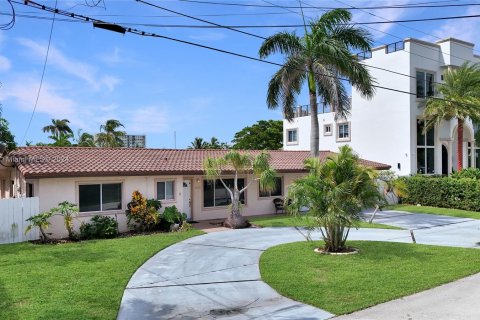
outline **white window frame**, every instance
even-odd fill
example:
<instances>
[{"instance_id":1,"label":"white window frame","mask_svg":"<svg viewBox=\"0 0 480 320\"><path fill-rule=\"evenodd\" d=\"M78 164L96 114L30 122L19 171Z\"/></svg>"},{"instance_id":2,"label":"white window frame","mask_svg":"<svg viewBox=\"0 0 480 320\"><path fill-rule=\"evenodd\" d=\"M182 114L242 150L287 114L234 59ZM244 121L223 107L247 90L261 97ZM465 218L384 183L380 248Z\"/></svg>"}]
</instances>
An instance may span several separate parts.
<instances>
[{"instance_id":1,"label":"white window frame","mask_svg":"<svg viewBox=\"0 0 480 320\"><path fill-rule=\"evenodd\" d=\"M417 100L424 100L430 97L430 96L427 95L427 74L431 74L433 78L433 92L432 96L436 95L435 94L435 85L436 73L433 71L421 69L416 69L415 76L415 95ZM416 80L417 74L419 71L425 75L424 85L424 89L425 93L423 97L418 97L417 78Z\"/></svg>"},{"instance_id":2,"label":"white window frame","mask_svg":"<svg viewBox=\"0 0 480 320\"><path fill-rule=\"evenodd\" d=\"M174 179L157 179L159 180L155 180L155 195L156 199L161 201L164 202L176 202L176 180ZM171 199L159 199L158 196L158 183L160 183L162 182L166 183L167 182L172 182L173 184L173 198ZM165 188L165 197L166 195L166 186Z\"/></svg>"},{"instance_id":3,"label":"white window frame","mask_svg":"<svg viewBox=\"0 0 480 320\"><path fill-rule=\"evenodd\" d=\"M125 197L124 192L124 185L123 181L101 181L103 182L94 181L90 182L88 181L77 182L77 192L76 190L78 208L80 209L80 186L85 185L100 185L100 210L98 211L85 211L79 212L80 216L81 214L100 213L109 213L120 212L125 210L124 205L124 201ZM121 188L121 208L119 209L107 210L103 210L103 196L102 192L104 188L101 186L105 184L120 184Z\"/></svg>"},{"instance_id":4,"label":"white window frame","mask_svg":"<svg viewBox=\"0 0 480 320\"><path fill-rule=\"evenodd\" d=\"M336 141L339 142L351 141L351 123L349 122L341 122L336 124ZM340 138L340 126L343 126L346 125L348 126L348 137L346 137Z\"/></svg>"},{"instance_id":5,"label":"white window frame","mask_svg":"<svg viewBox=\"0 0 480 320\"><path fill-rule=\"evenodd\" d=\"M333 131L332 124L330 123L328 124L324 124L323 127L323 135L326 136L331 136L333 135ZM327 128L329 128L329 131L327 131Z\"/></svg>"},{"instance_id":6,"label":"white window frame","mask_svg":"<svg viewBox=\"0 0 480 320\"><path fill-rule=\"evenodd\" d=\"M419 145L419 141L416 141L416 156L415 163L417 167L416 170L417 175L418 174L429 175L434 175L436 171L437 160L436 157L436 129L435 127L430 130L433 130L434 141L434 145L433 146L429 145L427 145L427 137L428 133L425 133L424 138L424 145ZM427 171L428 165L428 149L433 149L434 151L433 165L434 171L433 173L429 173L427 172L421 173L419 172L418 163L418 149L424 149L425 151L425 156L424 165L425 171ZM419 136L418 135L418 132L415 132L415 137ZM416 131L418 130L418 122L416 125ZM417 122L420 121L424 121L421 119L417 119ZM417 138L415 139L418 140Z\"/></svg>"},{"instance_id":7,"label":"white window frame","mask_svg":"<svg viewBox=\"0 0 480 320\"><path fill-rule=\"evenodd\" d=\"M287 143L285 144L290 145L298 145L299 137L299 132L298 128L291 128L286 130L286 136L285 138ZM296 134L296 140L294 141L289 141L289 133L294 131Z\"/></svg>"}]
</instances>

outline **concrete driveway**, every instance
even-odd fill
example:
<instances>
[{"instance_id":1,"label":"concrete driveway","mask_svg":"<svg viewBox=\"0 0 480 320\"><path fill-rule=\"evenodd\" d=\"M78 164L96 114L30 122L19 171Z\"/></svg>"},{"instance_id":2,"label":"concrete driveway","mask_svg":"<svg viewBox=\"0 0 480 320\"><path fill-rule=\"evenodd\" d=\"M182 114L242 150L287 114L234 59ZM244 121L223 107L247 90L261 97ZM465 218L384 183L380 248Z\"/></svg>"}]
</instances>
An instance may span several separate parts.
<instances>
[{"instance_id":1,"label":"concrete driveway","mask_svg":"<svg viewBox=\"0 0 480 320\"><path fill-rule=\"evenodd\" d=\"M258 265L260 256L264 250L279 244L305 240L294 228L265 228L261 229L246 229L212 233L189 239L162 250L140 267L132 277L125 290L117 319L293 319L327 319L334 316L328 312L291 300L280 295L261 280ZM376 221L380 223L399 225L413 229L418 243L462 247L478 247L477 243L480 239L480 221L439 216L410 214L401 212L381 212ZM360 229L351 231L349 239L400 242L411 242L409 230Z\"/></svg>"}]
</instances>

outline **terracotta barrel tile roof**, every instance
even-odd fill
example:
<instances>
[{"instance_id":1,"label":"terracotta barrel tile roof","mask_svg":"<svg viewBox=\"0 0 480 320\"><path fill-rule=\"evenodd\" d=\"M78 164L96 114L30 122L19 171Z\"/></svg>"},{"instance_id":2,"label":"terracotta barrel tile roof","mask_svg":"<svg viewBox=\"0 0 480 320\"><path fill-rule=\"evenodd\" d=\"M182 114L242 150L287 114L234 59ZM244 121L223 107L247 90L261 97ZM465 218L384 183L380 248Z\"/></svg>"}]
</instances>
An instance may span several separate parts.
<instances>
[{"instance_id":1,"label":"terracotta barrel tile roof","mask_svg":"<svg viewBox=\"0 0 480 320\"><path fill-rule=\"evenodd\" d=\"M206 157L218 157L223 155L229 150L217 150L199 149L195 150L163 149L107 148L73 147L21 147L11 154L21 173L28 178L87 176L144 175L203 174L203 162ZM270 151L272 167L279 172L305 172L303 161L310 156L309 151L286 151L276 150ZM379 170L390 169L389 165L361 159L361 163ZM321 151L319 156L323 160L335 153L328 151ZM248 154L255 155L263 151L249 149Z\"/></svg>"}]
</instances>

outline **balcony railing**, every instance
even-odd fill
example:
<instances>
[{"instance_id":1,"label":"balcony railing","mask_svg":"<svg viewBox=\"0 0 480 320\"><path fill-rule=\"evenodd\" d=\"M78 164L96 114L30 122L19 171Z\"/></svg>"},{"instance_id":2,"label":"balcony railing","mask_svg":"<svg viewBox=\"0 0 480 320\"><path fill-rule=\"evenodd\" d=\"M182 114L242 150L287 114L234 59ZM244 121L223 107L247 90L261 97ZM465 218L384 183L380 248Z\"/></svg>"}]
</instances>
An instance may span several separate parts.
<instances>
[{"instance_id":1,"label":"balcony railing","mask_svg":"<svg viewBox=\"0 0 480 320\"><path fill-rule=\"evenodd\" d=\"M293 108L294 112L294 118L302 117L306 116L310 116L311 114L309 105L301 105ZM332 111L329 105L319 104L318 105L318 114L328 113Z\"/></svg>"}]
</instances>

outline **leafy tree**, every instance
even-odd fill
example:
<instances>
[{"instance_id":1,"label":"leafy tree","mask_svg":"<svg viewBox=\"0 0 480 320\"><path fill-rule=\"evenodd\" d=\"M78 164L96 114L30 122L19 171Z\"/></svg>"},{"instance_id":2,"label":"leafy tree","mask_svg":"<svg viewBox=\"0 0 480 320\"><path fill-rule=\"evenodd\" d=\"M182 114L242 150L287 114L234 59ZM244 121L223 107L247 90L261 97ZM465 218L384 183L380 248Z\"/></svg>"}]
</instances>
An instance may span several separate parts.
<instances>
[{"instance_id":1,"label":"leafy tree","mask_svg":"<svg viewBox=\"0 0 480 320\"><path fill-rule=\"evenodd\" d=\"M236 133L232 142L234 142L233 149L252 150L278 150L282 148L283 144L283 122L280 120L260 120L255 124L246 127Z\"/></svg>"},{"instance_id":2,"label":"leafy tree","mask_svg":"<svg viewBox=\"0 0 480 320\"><path fill-rule=\"evenodd\" d=\"M459 172L463 167L463 131L465 119L469 118L475 121L480 121L480 64L470 64L466 62L457 69L449 69L444 72L444 83L436 84L436 91L441 95L443 99L436 97L431 97L426 101L426 105L424 111L424 116L426 120L425 127L425 132L435 126L440 125L443 121L447 121L456 118L458 122L457 131L458 142L457 149L457 168Z\"/></svg>"},{"instance_id":3,"label":"leafy tree","mask_svg":"<svg viewBox=\"0 0 480 320\"><path fill-rule=\"evenodd\" d=\"M218 141L218 138L214 137L211 138L210 142L204 141L203 138L197 137L195 137L194 141L191 142L190 146L187 147L187 149L228 149L229 147L228 143Z\"/></svg>"},{"instance_id":4,"label":"leafy tree","mask_svg":"<svg viewBox=\"0 0 480 320\"><path fill-rule=\"evenodd\" d=\"M319 158L311 158L306 160L305 167L311 171L308 175L297 180L290 186L286 202L288 212L302 219L309 219L312 223L311 228L320 231L325 244L324 250L328 252L340 252L346 249L346 241L351 227L355 227L360 219L359 214L363 208L373 207L379 203L380 197L375 181L376 173L373 169L367 168L360 165L358 156L354 154L350 146L344 146L339 148L339 154L328 157L324 163L320 162ZM309 212L305 215L300 215L300 209L305 206L310 207Z\"/></svg>"},{"instance_id":5,"label":"leafy tree","mask_svg":"<svg viewBox=\"0 0 480 320\"><path fill-rule=\"evenodd\" d=\"M121 122L117 120L112 119L106 121L106 123L100 126L100 133L97 134L96 138L96 142L98 146L103 147L123 147L123 142L121 138L127 134L123 131L118 130L119 128L125 126Z\"/></svg>"},{"instance_id":6,"label":"leafy tree","mask_svg":"<svg viewBox=\"0 0 480 320\"><path fill-rule=\"evenodd\" d=\"M190 146L187 147L187 149L207 149L207 142L204 141L203 138L197 137L195 137L193 142L191 142Z\"/></svg>"},{"instance_id":7,"label":"leafy tree","mask_svg":"<svg viewBox=\"0 0 480 320\"><path fill-rule=\"evenodd\" d=\"M71 146L72 144L70 140L71 139L73 138L73 134L69 133L65 133L61 132L58 136L53 135L48 137L54 141L55 142L49 145L60 147L64 147Z\"/></svg>"},{"instance_id":8,"label":"leafy tree","mask_svg":"<svg viewBox=\"0 0 480 320\"><path fill-rule=\"evenodd\" d=\"M80 132L83 130L78 130L78 135L76 141L78 146L83 147L95 147L95 139L93 135L86 132Z\"/></svg>"},{"instance_id":9,"label":"leafy tree","mask_svg":"<svg viewBox=\"0 0 480 320\"><path fill-rule=\"evenodd\" d=\"M312 157L319 157L319 124L316 116L318 112L317 97L321 98L323 102L329 104L337 116L343 117L348 114L350 107L349 97L343 83L338 77L348 78L350 82L365 98L370 98L374 95L373 80L366 66L362 64L349 50L367 51L371 49L372 41L371 35L364 29L351 24L351 12L341 9L335 9L324 14L317 20L309 24L310 32L305 26L305 35L301 37L297 36L295 32L279 32L269 37L264 41L259 50L259 55L262 59L276 53L284 54L285 58L285 63L272 77L269 83L267 93L267 106L271 109L282 108L285 118L290 121L294 118L294 108L296 104L296 98L300 93L306 81L308 88L311 116L311 142L310 149Z\"/></svg>"},{"instance_id":10,"label":"leafy tree","mask_svg":"<svg viewBox=\"0 0 480 320\"><path fill-rule=\"evenodd\" d=\"M0 104L0 144L4 144L6 147L6 151L10 151L15 150L17 146L15 140L14 141L14 136L9 129L9 122L5 119L2 116L2 109Z\"/></svg>"},{"instance_id":11,"label":"leafy tree","mask_svg":"<svg viewBox=\"0 0 480 320\"><path fill-rule=\"evenodd\" d=\"M58 204L58 207L51 209L51 211L55 214L60 214L64 219L64 224L67 230L69 239L71 240L75 239L75 236L73 230L73 220L74 218L77 214L79 210L76 204L71 203L67 201L65 201Z\"/></svg>"},{"instance_id":12,"label":"leafy tree","mask_svg":"<svg viewBox=\"0 0 480 320\"><path fill-rule=\"evenodd\" d=\"M50 210L50 211L40 213L25 220L31 223L30 224L27 228L26 227L25 234L29 232L32 228L37 227L40 231L42 236L42 240L44 241L49 239L45 231L51 224L49 220L54 214L54 212Z\"/></svg>"},{"instance_id":13,"label":"leafy tree","mask_svg":"<svg viewBox=\"0 0 480 320\"><path fill-rule=\"evenodd\" d=\"M269 165L270 157L268 153L261 153L255 156L245 153L241 153L235 150L231 150L222 157L217 158L207 157L204 163L204 171L208 180L214 181L218 179L227 191L230 196L231 202L230 213L224 222L224 226L231 228L244 228L249 226L248 221L241 215L241 196L254 181L259 181L261 190L271 191L275 186L275 181L276 173ZM238 174L244 174L251 175L250 180L242 189L238 188ZM222 177L227 172L234 171L233 188L227 186Z\"/></svg>"},{"instance_id":14,"label":"leafy tree","mask_svg":"<svg viewBox=\"0 0 480 320\"><path fill-rule=\"evenodd\" d=\"M70 121L67 119L61 119L63 120L55 119L51 119L52 124L43 127L43 132L47 132L52 134L53 137L60 138L61 134L65 135L70 134L73 136L73 132L69 126Z\"/></svg>"}]
</instances>

